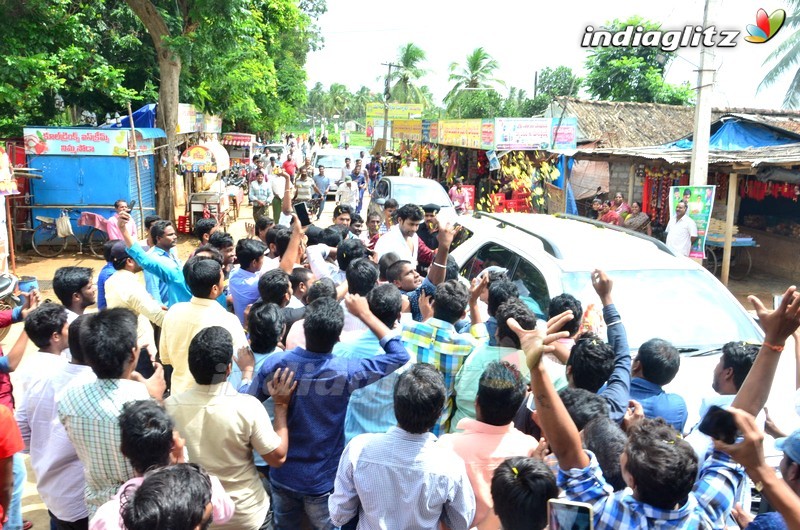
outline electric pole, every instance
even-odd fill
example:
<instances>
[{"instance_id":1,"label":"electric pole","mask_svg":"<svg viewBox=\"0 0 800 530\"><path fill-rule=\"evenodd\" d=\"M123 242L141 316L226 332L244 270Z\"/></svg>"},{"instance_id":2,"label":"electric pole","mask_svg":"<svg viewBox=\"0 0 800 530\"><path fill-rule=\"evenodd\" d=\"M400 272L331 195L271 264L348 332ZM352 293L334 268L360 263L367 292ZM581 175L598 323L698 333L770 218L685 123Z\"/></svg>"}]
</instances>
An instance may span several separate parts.
<instances>
[{"instance_id":1,"label":"electric pole","mask_svg":"<svg viewBox=\"0 0 800 530\"><path fill-rule=\"evenodd\" d=\"M714 56L709 47L701 46L700 51L700 62L698 68L698 77L697 98L695 110L693 138L690 172L690 186L707 185L709 147L711 118L711 99L715 73L714 64ZM709 17L710 5L714 0L705 0L703 23L704 28L709 27Z\"/></svg>"},{"instance_id":2,"label":"electric pole","mask_svg":"<svg viewBox=\"0 0 800 530\"><path fill-rule=\"evenodd\" d=\"M383 63L381 64L388 67L388 72L385 80L384 101L384 120L383 131L384 151L386 146L388 131L389 101L391 97L390 88L391 71L393 67L399 67L400 65L389 63Z\"/></svg>"}]
</instances>

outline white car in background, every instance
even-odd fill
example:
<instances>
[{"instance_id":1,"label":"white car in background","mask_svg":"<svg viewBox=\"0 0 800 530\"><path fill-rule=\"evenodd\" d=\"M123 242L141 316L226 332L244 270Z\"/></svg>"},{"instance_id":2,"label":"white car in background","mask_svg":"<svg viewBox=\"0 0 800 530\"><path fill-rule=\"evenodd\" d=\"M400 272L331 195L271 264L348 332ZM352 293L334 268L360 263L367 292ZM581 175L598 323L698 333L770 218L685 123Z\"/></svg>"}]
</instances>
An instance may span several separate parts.
<instances>
[{"instance_id":1,"label":"white car in background","mask_svg":"<svg viewBox=\"0 0 800 530\"><path fill-rule=\"evenodd\" d=\"M383 217L383 206L389 198L395 199L400 207L410 203L422 206L429 204L436 204L441 208L437 217L441 223L454 222L459 218L447 193L441 185L434 180L416 177L387 176L380 179L377 184L374 195L369 202L368 213L377 212Z\"/></svg>"},{"instance_id":2,"label":"white car in background","mask_svg":"<svg viewBox=\"0 0 800 530\"><path fill-rule=\"evenodd\" d=\"M351 167L354 167L353 155L350 150L330 148L316 150L312 157L311 164L314 170L315 175L318 171L318 167L321 165L325 167L326 173L331 182L331 186L328 192L329 196L334 195L338 188L338 184L341 178L341 172L343 167L345 167L345 158L351 158Z\"/></svg>"},{"instance_id":3,"label":"white car in background","mask_svg":"<svg viewBox=\"0 0 800 530\"><path fill-rule=\"evenodd\" d=\"M511 279L519 287L521 299L539 310L540 316L546 316L550 298L567 292L580 300L585 310L590 303L601 309L601 304L591 284L590 275L594 269L603 269L613 281L613 298L623 320L633 357L642 343L656 337L668 340L678 348L682 355L680 372L666 390L681 394L686 401L689 415L687 429L697 424L701 399L716 396L712 388L713 371L720 357L722 344L732 341L763 342L763 332L751 315L715 277L694 261L676 256L661 241L620 228L577 217L519 213L499 214L478 213L474 216L460 216L457 221L465 228L456 240L451 254L456 260L463 276L471 280L485 268L494 265L506 268ZM795 367L791 339L783 353L767 406L774 421L790 431L798 423L794 408L795 382Z\"/></svg>"}]
</instances>

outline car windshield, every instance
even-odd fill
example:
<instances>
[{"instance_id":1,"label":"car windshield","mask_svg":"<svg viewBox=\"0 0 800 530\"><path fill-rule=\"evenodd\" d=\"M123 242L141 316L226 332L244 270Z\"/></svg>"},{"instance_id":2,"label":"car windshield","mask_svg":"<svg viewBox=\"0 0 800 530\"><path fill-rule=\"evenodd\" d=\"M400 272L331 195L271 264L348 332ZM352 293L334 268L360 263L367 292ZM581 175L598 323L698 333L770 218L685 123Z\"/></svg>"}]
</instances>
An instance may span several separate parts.
<instances>
[{"instance_id":1,"label":"car windshield","mask_svg":"<svg viewBox=\"0 0 800 530\"><path fill-rule=\"evenodd\" d=\"M420 197L424 197L424 204L432 203L443 207L451 205L449 199L443 188L439 184L427 185L417 185L399 184L393 181L392 186L392 197L402 205L411 203L416 204L420 203ZM420 183L425 182L432 182L420 179Z\"/></svg>"},{"instance_id":2,"label":"car windshield","mask_svg":"<svg viewBox=\"0 0 800 530\"><path fill-rule=\"evenodd\" d=\"M757 326L737 304L733 303L722 286L698 270L628 270L622 271L606 271L613 282L613 299L621 314L627 333L631 349L637 349L643 342L656 337L668 340L677 347L686 349L686 353L691 354L691 350L703 351L718 347L728 342L738 340L760 343L763 337ZM566 273L561 277L564 291L585 302L593 299L599 308L599 301L592 287L589 272Z\"/></svg>"},{"instance_id":3,"label":"car windshield","mask_svg":"<svg viewBox=\"0 0 800 530\"><path fill-rule=\"evenodd\" d=\"M319 155L316 159L314 163L315 167L322 165L327 168L340 168L344 167L345 163L345 155Z\"/></svg>"}]
</instances>

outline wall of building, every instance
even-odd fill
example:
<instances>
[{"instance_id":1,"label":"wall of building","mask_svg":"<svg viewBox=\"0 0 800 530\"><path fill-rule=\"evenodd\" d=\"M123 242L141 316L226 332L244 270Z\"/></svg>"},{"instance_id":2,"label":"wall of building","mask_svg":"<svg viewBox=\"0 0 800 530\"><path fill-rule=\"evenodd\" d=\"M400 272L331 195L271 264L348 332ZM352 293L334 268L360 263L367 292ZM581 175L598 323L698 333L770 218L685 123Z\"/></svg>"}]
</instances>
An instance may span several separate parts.
<instances>
[{"instance_id":1,"label":"wall of building","mask_svg":"<svg viewBox=\"0 0 800 530\"><path fill-rule=\"evenodd\" d=\"M628 197L629 180L632 163L624 162L609 162L609 169L610 173L609 182L609 198L612 199L617 192L621 192L625 198L627 202L642 200L643 186L643 179L634 177L633 197Z\"/></svg>"}]
</instances>

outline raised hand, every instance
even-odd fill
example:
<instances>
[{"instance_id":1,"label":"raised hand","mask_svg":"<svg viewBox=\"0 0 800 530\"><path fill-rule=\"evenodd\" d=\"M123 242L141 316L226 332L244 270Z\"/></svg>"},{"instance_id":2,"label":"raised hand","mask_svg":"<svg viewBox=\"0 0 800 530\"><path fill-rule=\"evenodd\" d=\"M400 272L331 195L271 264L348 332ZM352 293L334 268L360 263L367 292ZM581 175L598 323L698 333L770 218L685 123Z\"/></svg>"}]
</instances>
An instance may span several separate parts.
<instances>
[{"instance_id":1,"label":"raised hand","mask_svg":"<svg viewBox=\"0 0 800 530\"><path fill-rule=\"evenodd\" d=\"M554 350L552 343L559 339L568 337L568 332L556 332L550 333L549 329L547 333L536 329L532 330L525 330L521 326L515 319L512 318L507 321L508 328L515 332L520 340L520 346L526 356L527 365L531 371L538 366L543 354L551 352ZM571 311L568 319L564 320L565 322L572 318Z\"/></svg>"},{"instance_id":2,"label":"raised hand","mask_svg":"<svg viewBox=\"0 0 800 530\"><path fill-rule=\"evenodd\" d=\"M733 444L727 444L719 440L714 440L715 448L728 454L735 461L740 464L748 471L766 465L764 456L763 445L764 435L757 426L754 417L745 411L732 407L726 408L733 416L739 431L743 437L743 441Z\"/></svg>"},{"instance_id":3,"label":"raised hand","mask_svg":"<svg viewBox=\"0 0 800 530\"><path fill-rule=\"evenodd\" d=\"M469 303L471 307L476 304L480 297L482 293L488 286L489 280L489 274L484 274L483 276L474 278L471 283Z\"/></svg>"},{"instance_id":4,"label":"raised hand","mask_svg":"<svg viewBox=\"0 0 800 530\"><path fill-rule=\"evenodd\" d=\"M778 308L772 311L767 309L758 297L752 295L748 297L756 312L761 326L765 333L765 342L773 346L783 346L787 338L793 334L800 326L800 296L795 286L790 286L786 291Z\"/></svg>"},{"instance_id":5,"label":"raised hand","mask_svg":"<svg viewBox=\"0 0 800 530\"><path fill-rule=\"evenodd\" d=\"M423 289L420 293L418 300L419 307L422 319L423 322L427 320L432 317L434 312L432 304L432 296L425 291Z\"/></svg>"},{"instance_id":6,"label":"raised hand","mask_svg":"<svg viewBox=\"0 0 800 530\"><path fill-rule=\"evenodd\" d=\"M276 406L288 406L292 395L296 388L298 383L294 379L295 373L287 368L279 368L275 373L272 380L267 383L267 389Z\"/></svg>"},{"instance_id":7,"label":"raised hand","mask_svg":"<svg viewBox=\"0 0 800 530\"><path fill-rule=\"evenodd\" d=\"M371 312L366 298L356 294L347 294L344 299L348 312L360 319L363 320L365 316L369 315Z\"/></svg>"},{"instance_id":8,"label":"raised hand","mask_svg":"<svg viewBox=\"0 0 800 530\"><path fill-rule=\"evenodd\" d=\"M600 298L603 305L610 305L611 301L611 293L613 286L613 281L608 277L604 271L596 269L592 273L591 277L592 279L592 286Z\"/></svg>"},{"instance_id":9,"label":"raised hand","mask_svg":"<svg viewBox=\"0 0 800 530\"><path fill-rule=\"evenodd\" d=\"M240 347L235 358L235 362L243 374L248 372L252 375L255 365L255 361L253 353L251 349L248 345Z\"/></svg>"},{"instance_id":10,"label":"raised hand","mask_svg":"<svg viewBox=\"0 0 800 530\"><path fill-rule=\"evenodd\" d=\"M453 242L454 238L460 231L462 227L459 225L452 225L449 223L443 226L440 225L439 230L437 234L437 240L440 247L445 247L449 248Z\"/></svg>"}]
</instances>

